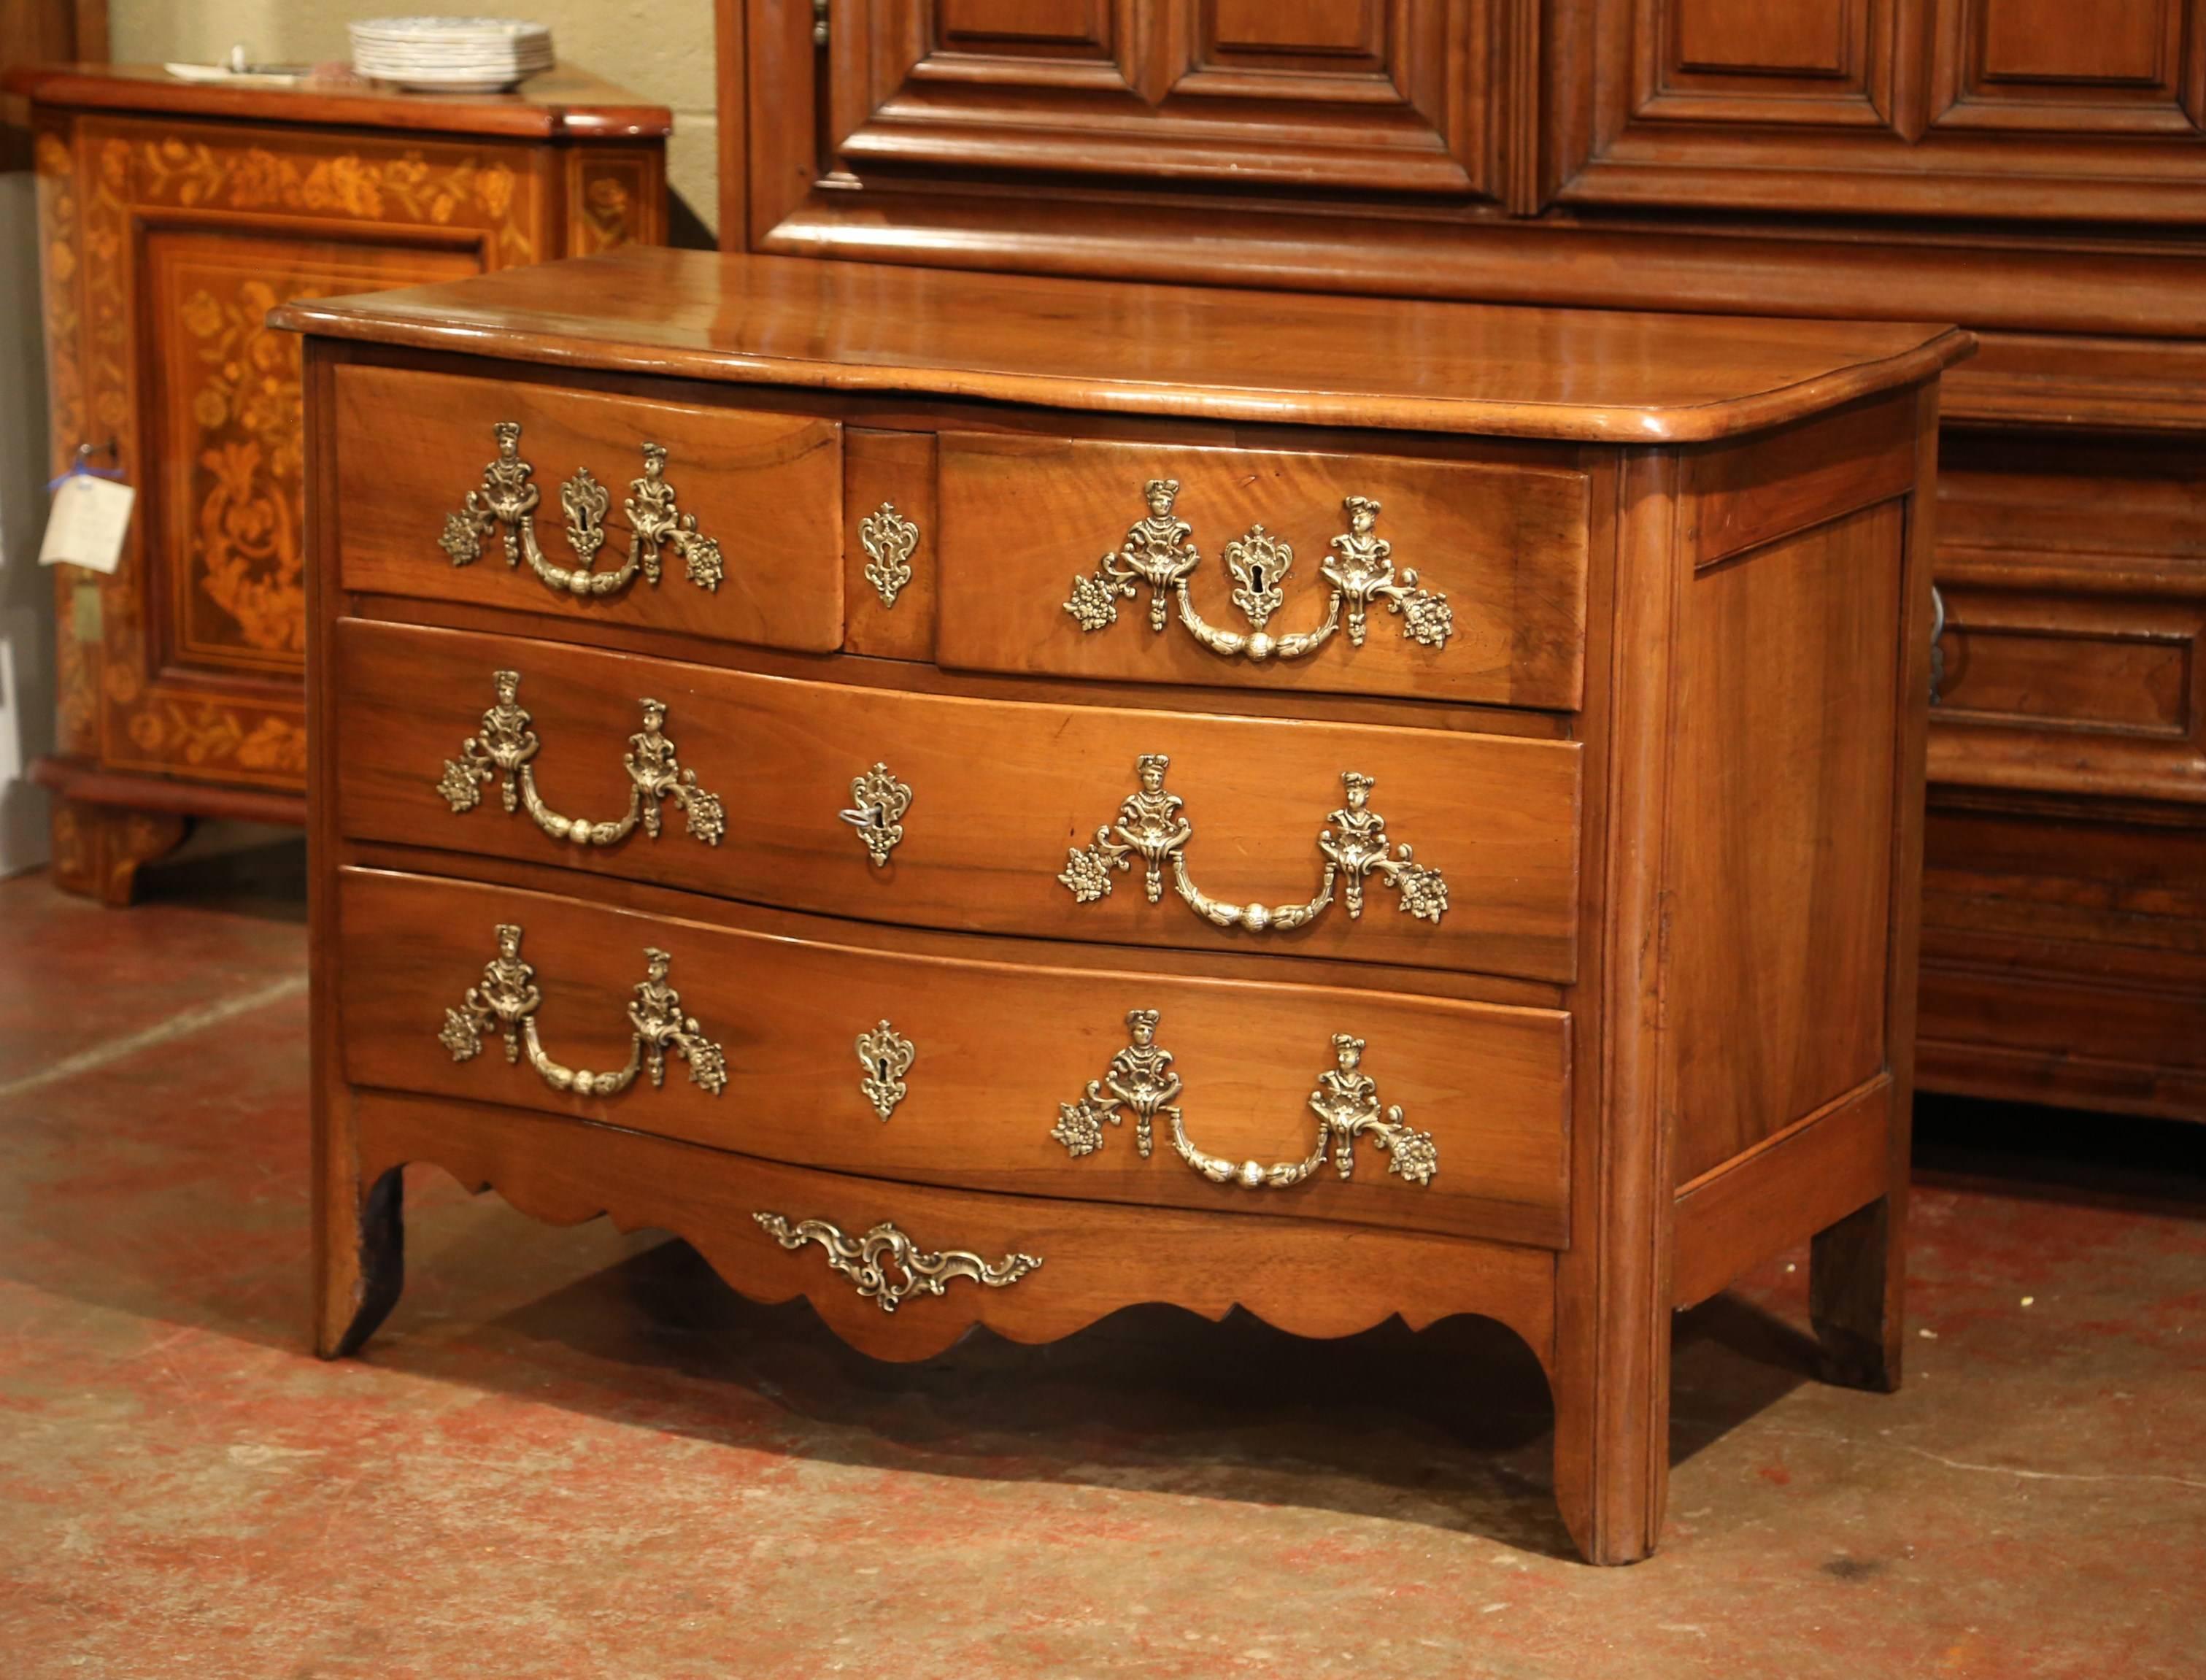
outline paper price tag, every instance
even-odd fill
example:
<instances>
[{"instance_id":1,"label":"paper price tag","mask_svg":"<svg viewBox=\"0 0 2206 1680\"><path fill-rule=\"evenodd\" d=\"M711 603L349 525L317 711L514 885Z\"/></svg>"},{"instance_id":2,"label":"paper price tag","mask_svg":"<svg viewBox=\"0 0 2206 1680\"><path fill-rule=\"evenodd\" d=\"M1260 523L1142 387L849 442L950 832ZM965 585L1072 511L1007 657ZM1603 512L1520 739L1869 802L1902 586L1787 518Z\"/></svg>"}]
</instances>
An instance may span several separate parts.
<instances>
[{"instance_id":1,"label":"paper price tag","mask_svg":"<svg viewBox=\"0 0 2206 1680\"><path fill-rule=\"evenodd\" d=\"M39 557L41 565L72 564L104 574L113 574L119 564L136 493L131 486L78 472L65 478L55 491Z\"/></svg>"}]
</instances>

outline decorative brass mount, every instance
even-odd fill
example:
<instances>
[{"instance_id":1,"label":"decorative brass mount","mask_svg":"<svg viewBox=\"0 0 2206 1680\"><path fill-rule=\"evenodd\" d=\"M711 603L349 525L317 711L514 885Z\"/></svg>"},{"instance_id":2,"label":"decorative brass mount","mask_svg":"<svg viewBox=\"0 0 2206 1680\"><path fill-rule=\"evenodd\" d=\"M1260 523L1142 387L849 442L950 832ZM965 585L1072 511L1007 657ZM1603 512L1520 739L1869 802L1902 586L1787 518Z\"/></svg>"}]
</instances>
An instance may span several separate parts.
<instances>
[{"instance_id":1,"label":"decorative brass mount","mask_svg":"<svg viewBox=\"0 0 2206 1680\"><path fill-rule=\"evenodd\" d=\"M1089 847L1069 850L1067 867L1056 878L1083 904L1109 897L1113 889L1112 872L1128 870L1135 855L1144 861L1146 896L1152 904L1161 899L1163 869L1169 864L1176 892L1199 914L1219 926L1239 926L1253 932L1293 929L1311 922L1332 903L1339 885L1351 920L1362 916L1366 879L1375 873L1398 893L1401 911L1437 924L1448 907L1447 885L1440 872L1414 861L1409 844L1396 848L1386 835L1385 818L1368 805L1374 778L1353 771L1343 772L1344 806L1330 813L1316 841L1324 861L1320 888L1308 902L1276 907L1224 903L1202 893L1191 881L1183 854L1194 831L1182 813L1184 801L1164 787L1170 757L1151 753L1137 759L1138 789L1123 801L1115 822L1099 828Z\"/></svg>"},{"instance_id":2,"label":"decorative brass mount","mask_svg":"<svg viewBox=\"0 0 2206 1680\"><path fill-rule=\"evenodd\" d=\"M655 587L660 579L662 547L670 544L683 560L689 581L709 592L717 591L724 574L718 542L699 533L695 516L678 510L674 487L664 478L667 450L657 443L643 444L644 474L632 481L623 507L631 533L627 558L615 571L596 572L593 563L605 540L611 492L584 468L561 485L560 497L569 546L581 563L572 568L557 567L546 557L536 537L534 515L541 493L532 480L534 468L518 453L519 422L494 422L497 457L485 466L481 487L466 493L460 511L447 515L439 544L456 568L480 559L486 538L498 533L509 567L526 559L533 571L554 591L584 597L602 597L621 590L639 571Z\"/></svg>"},{"instance_id":3,"label":"decorative brass mount","mask_svg":"<svg viewBox=\"0 0 2206 1680\"><path fill-rule=\"evenodd\" d=\"M1041 1257L1014 1252L994 1264L969 1251L929 1252L920 1249L911 1237L890 1221L880 1221L860 1237L850 1237L829 1221L812 1218L792 1223L781 1214L762 1211L754 1213L754 1220L785 1249L796 1250L814 1242L826 1249L828 1266L853 1282L861 1297L877 1301L884 1313L894 1313L900 1303L915 1294L944 1295L948 1281L963 1277L992 1288L1008 1287L1043 1265ZM893 1266L901 1276L891 1277L887 1268Z\"/></svg>"},{"instance_id":4,"label":"decorative brass mount","mask_svg":"<svg viewBox=\"0 0 2206 1680\"><path fill-rule=\"evenodd\" d=\"M1379 600L1403 618L1404 637L1434 648L1444 647L1453 630L1452 611L1444 593L1421 588L1414 569L1396 575L1389 542L1374 534L1380 503L1356 494L1344 497L1347 530L1332 539L1320 571L1331 589L1325 619L1315 629L1275 636L1267 628L1285 602L1284 585L1295 561L1293 547L1258 524L1225 545L1222 555L1235 584L1230 598L1250 624L1246 634L1223 629L1204 622L1191 601L1187 581L1201 562L1190 525L1175 515L1179 480L1156 478L1142 487L1151 512L1129 528L1118 550L1102 557L1092 575L1076 578L1064 609L1085 632L1099 631L1117 622L1119 599L1133 599L1144 584L1150 589L1149 619L1153 631L1161 634L1166 626L1168 593L1183 625L1203 646L1217 654L1261 661L1303 658L1322 646L1344 625L1351 646L1364 644L1369 605Z\"/></svg>"},{"instance_id":5,"label":"decorative brass mount","mask_svg":"<svg viewBox=\"0 0 2206 1680\"><path fill-rule=\"evenodd\" d=\"M642 730L629 736L623 762L631 782L628 810L620 819L601 821L562 816L545 805L536 788L531 761L540 748L529 713L517 704L518 672L503 670L493 673L494 704L483 714L479 733L463 741L458 759L447 760L437 787L456 814L475 808L484 786L502 776L501 799L508 813L523 807L541 829L553 837L586 845L610 845L625 837L641 824L649 838L660 836L662 800L671 796L685 814L688 833L716 847L724 835L724 813L719 797L699 786L695 771L679 766L674 744L662 731L668 708L658 700L641 698Z\"/></svg>"},{"instance_id":6,"label":"decorative brass mount","mask_svg":"<svg viewBox=\"0 0 2206 1680\"><path fill-rule=\"evenodd\" d=\"M508 1063L517 1063L523 1055L548 1086L587 1095L608 1096L626 1089L646 1067L654 1088L663 1086L665 1053L671 1049L687 1063L690 1081L709 1094L718 1095L727 1081L722 1046L703 1035L696 1020L682 1013L680 994L666 982L672 958L664 950L646 947L647 979L636 986L626 1011L632 1037L626 1066L611 1074L569 1069L550 1058L541 1046L535 1017L542 999L534 968L518 956L523 932L520 925L498 924L495 929L498 955L486 964L480 982L468 990L459 1008L447 1010L438 1038L456 1062L467 1062L480 1052L484 1034L495 1027L504 1042Z\"/></svg>"},{"instance_id":7,"label":"decorative brass mount","mask_svg":"<svg viewBox=\"0 0 2206 1680\"><path fill-rule=\"evenodd\" d=\"M892 502L884 501L879 508L860 521L857 533L867 559L863 575L877 593L884 609L894 609L899 593L913 579L911 559L921 533L917 524L899 514Z\"/></svg>"},{"instance_id":8,"label":"decorative brass mount","mask_svg":"<svg viewBox=\"0 0 2206 1680\"><path fill-rule=\"evenodd\" d=\"M891 853L903 837L903 820L913 801L912 788L897 779L883 762L877 762L851 781L852 807L838 812L840 819L853 826L876 867L885 867Z\"/></svg>"},{"instance_id":9,"label":"decorative brass mount","mask_svg":"<svg viewBox=\"0 0 2206 1680\"><path fill-rule=\"evenodd\" d=\"M884 1123L908 1093L904 1078L915 1063L917 1050L913 1042L899 1034L887 1019L882 1019L873 1029L858 1035L855 1046L858 1063L864 1071L859 1087Z\"/></svg>"},{"instance_id":10,"label":"decorative brass mount","mask_svg":"<svg viewBox=\"0 0 2206 1680\"><path fill-rule=\"evenodd\" d=\"M1398 1105L1380 1110L1375 1081L1360 1069L1365 1040L1341 1033L1332 1039L1337 1065L1321 1074L1308 1103L1318 1120L1313 1151L1300 1159L1268 1165L1249 1159L1238 1163L1204 1152L1189 1141L1177 1099L1183 1087L1171 1053L1156 1042L1159 1011L1137 1008L1128 1013L1129 1045L1116 1054L1101 1078L1089 1082L1078 1102L1062 1105L1050 1135L1077 1159L1101 1147L1104 1124L1118 1125L1126 1111L1134 1115L1136 1152L1146 1159L1153 1150L1153 1118L1160 1112L1166 1117L1173 1149L1189 1166L1211 1182L1251 1189L1285 1189L1308 1180L1331 1155L1342 1181L1352 1177L1354 1139L1368 1134L1389 1158L1389 1171L1422 1187L1437 1173L1437 1147L1431 1134L1406 1126Z\"/></svg>"}]
</instances>

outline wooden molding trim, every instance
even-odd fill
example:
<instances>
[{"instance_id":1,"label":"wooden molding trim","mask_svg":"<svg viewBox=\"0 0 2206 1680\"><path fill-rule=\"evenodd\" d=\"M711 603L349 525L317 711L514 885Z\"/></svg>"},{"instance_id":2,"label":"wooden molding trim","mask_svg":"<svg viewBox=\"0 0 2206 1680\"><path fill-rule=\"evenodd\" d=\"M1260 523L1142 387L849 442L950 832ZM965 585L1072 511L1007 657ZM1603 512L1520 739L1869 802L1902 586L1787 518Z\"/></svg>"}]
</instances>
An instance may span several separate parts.
<instances>
[{"instance_id":1,"label":"wooden molding trim","mask_svg":"<svg viewBox=\"0 0 2206 1680\"><path fill-rule=\"evenodd\" d=\"M33 760L28 779L64 798L85 803L182 815L260 822L277 825L302 826L306 822L306 801L303 795L184 783L165 777L104 769L80 759L48 755Z\"/></svg>"},{"instance_id":2,"label":"wooden molding trim","mask_svg":"<svg viewBox=\"0 0 2206 1680\"><path fill-rule=\"evenodd\" d=\"M1741 1272L1810 1232L1824 1230L1884 1192L1892 1107L1892 1078L1882 1074L1681 1187L1675 1201L1672 1296L1674 1307L1692 1306L1718 1292Z\"/></svg>"}]
</instances>

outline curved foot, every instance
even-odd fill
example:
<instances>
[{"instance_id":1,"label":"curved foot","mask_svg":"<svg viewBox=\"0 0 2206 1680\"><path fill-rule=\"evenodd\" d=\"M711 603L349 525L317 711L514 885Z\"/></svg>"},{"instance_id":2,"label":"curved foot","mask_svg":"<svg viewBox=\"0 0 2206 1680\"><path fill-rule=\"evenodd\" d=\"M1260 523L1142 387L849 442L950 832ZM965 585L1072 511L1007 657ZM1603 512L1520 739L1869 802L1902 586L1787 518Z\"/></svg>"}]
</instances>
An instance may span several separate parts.
<instances>
[{"instance_id":1,"label":"curved foot","mask_svg":"<svg viewBox=\"0 0 2206 1680\"><path fill-rule=\"evenodd\" d=\"M353 1355L378 1328L396 1302L403 1287L402 1167L391 1167L369 1186L348 1219L333 1214L321 1234L323 1280L316 1342L320 1357L335 1358Z\"/></svg>"},{"instance_id":2,"label":"curved foot","mask_svg":"<svg viewBox=\"0 0 2206 1680\"><path fill-rule=\"evenodd\" d=\"M188 819L169 813L139 811L57 797L51 812L52 880L63 890L120 909L134 900L138 869L181 844L189 829Z\"/></svg>"}]
</instances>

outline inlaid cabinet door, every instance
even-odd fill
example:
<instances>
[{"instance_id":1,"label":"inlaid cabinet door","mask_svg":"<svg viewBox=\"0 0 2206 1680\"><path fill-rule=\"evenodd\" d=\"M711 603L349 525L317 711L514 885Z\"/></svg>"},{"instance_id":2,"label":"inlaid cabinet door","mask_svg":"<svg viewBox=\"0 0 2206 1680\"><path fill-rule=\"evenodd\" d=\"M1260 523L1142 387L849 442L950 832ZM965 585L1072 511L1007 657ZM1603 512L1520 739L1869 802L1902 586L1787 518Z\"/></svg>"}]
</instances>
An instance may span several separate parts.
<instances>
[{"instance_id":1,"label":"inlaid cabinet door","mask_svg":"<svg viewBox=\"0 0 2206 1680\"><path fill-rule=\"evenodd\" d=\"M2197 147L2206 61L2206 0L1565 0L1548 18L1558 46L1576 41L1583 52L1551 51L1547 101L1566 121L1556 166L1564 201L1864 213L2197 221L2206 160ZM1579 80L1586 57L1595 65L1589 109Z\"/></svg>"},{"instance_id":2,"label":"inlaid cabinet door","mask_svg":"<svg viewBox=\"0 0 2206 1680\"><path fill-rule=\"evenodd\" d=\"M296 789L305 776L302 428L299 338L265 326L267 311L292 299L420 284L562 253L543 247L558 183L527 149L459 140L268 131L236 125L92 115L42 136L39 161L46 193L50 334L59 344L57 454L89 444L140 491L122 566L112 578L76 581L63 593L62 750L116 768L272 789Z\"/></svg>"},{"instance_id":3,"label":"inlaid cabinet door","mask_svg":"<svg viewBox=\"0 0 2206 1680\"><path fill-rule=\"evenodd\" d=\"M172 562L154 576L160 668L222 673L281 672L295 681L304 667L303 497L299 337L266 326L268 311L295 298L333 295L460 277L479 270L473 253L364 244L187 225L152 227L145 236L146 304L138 363L149 386L143 421L148 438L145 509L151 541Z\"/></svg>"},{"instance_id":4,"label":"inlaid cabinet door","mask_svg":"<svg viewBox=\"0 0 2206 1680\"><path fill-rule=\"evenodd\" d=\"M1511 86L1531 106L1530 79L1509 69L1535 45L1523 0L852 0L832 9L823 107L812 130L801 124L786 69L803 42L773 51L772 35L790 10L753 1L754 76L784 69L754 92L754 235L762 235L802 203L813 181L846 194L925 182L1002 194L1004 181L1128 182L1250 197L1285 192L1487 205L1506 197L1512 147L1505 131Z\"/></svg>"}]
</instances>

